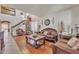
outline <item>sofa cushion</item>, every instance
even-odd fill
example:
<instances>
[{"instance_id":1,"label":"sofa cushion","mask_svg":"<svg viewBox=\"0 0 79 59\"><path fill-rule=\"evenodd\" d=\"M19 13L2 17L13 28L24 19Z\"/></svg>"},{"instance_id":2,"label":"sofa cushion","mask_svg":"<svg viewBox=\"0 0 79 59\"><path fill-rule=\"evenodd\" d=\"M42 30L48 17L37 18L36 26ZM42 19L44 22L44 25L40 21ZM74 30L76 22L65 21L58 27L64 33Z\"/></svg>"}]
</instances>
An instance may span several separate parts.
<instances>
[{"instance_id":1,"label":"sofa cushion","mask_svg":"<svg viewBox=\"0 0 79 59\"><path fill-rule=\"evenodd\" d=\"M77 44L78 38L74 37L73 37L68 41L67 45L70 45L68 46L73 47Z\"/></svg>"}]
</instances>

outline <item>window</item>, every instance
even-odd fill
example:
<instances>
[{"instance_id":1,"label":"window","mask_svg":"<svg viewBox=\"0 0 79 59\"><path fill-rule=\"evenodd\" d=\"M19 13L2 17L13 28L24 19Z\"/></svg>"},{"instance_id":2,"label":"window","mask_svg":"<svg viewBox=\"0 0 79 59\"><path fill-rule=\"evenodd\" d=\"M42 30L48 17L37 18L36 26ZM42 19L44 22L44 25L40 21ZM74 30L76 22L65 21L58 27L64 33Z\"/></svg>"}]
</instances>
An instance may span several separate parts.
<instances>
[{"instance_id":1,"label":"window","mask_svg":"<svg viewBox=\"0 0 79 59\"><path fill-rule=\"evenodd\" d=\"M31 29L33 32L33 33L38 31L38 22L34 21L36 22L31 22Z\"/></svg>"}]
</instances>

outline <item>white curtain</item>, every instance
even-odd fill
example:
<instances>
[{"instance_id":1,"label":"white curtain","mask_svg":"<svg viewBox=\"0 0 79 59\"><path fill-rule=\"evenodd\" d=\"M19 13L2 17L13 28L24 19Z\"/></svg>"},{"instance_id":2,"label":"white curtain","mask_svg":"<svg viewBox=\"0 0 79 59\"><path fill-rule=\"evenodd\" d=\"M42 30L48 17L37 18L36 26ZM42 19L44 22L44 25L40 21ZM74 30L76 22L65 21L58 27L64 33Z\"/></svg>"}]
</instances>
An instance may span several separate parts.
<instances>
[{"instance_id":1,"label":"white curtain","mask_svg":"<svg viewBox=\"0 0 79 59\"><path fill-rule=\"evenodd\" d=\"M36 22L32 22L31 25L31 29L33 32L33 33L38 31L38 22L34 21Z\"/></svg>"}]
</instances>

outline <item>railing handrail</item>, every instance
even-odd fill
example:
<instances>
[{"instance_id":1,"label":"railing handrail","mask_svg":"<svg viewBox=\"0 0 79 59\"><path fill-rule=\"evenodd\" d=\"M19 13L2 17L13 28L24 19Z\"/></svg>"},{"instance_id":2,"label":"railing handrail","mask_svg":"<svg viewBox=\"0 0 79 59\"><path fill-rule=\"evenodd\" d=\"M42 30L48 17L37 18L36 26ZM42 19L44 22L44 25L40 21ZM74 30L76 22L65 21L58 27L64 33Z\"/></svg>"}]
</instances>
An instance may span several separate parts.
<instances>
[{"instance_id":1,"label":"railing handrail","mask_svg":"<svg viewBox=\"0 0 79 59\"><path fill-rule=\"evenodd\" d=\"M11 26L11 30L12 29L16 27L25 21L27 20L22 20L22 21L18 23L15 25Z\"/></svg>"},{"instance_id":2,"label":"railing handrail","mask_svg":"<svg viewBox=\"0 0 79 59\"><path fill-rule=\"evenodd\" d=\"M22 21L18 23L15 25L11 26L11 35L14 36L13 33L13 29L15 28L22 23L23 23L27 20L22 20Z\"/></svg>"}]
</instances>

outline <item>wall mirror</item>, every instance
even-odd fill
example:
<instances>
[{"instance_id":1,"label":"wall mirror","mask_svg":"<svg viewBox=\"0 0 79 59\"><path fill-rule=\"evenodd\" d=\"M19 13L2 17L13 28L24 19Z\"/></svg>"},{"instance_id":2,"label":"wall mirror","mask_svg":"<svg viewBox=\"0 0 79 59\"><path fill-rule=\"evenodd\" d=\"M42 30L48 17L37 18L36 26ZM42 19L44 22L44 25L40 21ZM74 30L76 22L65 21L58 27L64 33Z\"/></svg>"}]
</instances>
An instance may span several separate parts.
<instances>
[{"instance_id":1,"label":"wall mirror","mask_svg":"<svg viewBox=\"0 0 79 59\"><path fill-rule=\"evenodd\" d=\"M50 20L48 19L47 18L44 22L44 23L47 27L50 23Z\"/></svg>"}]
</instances>

